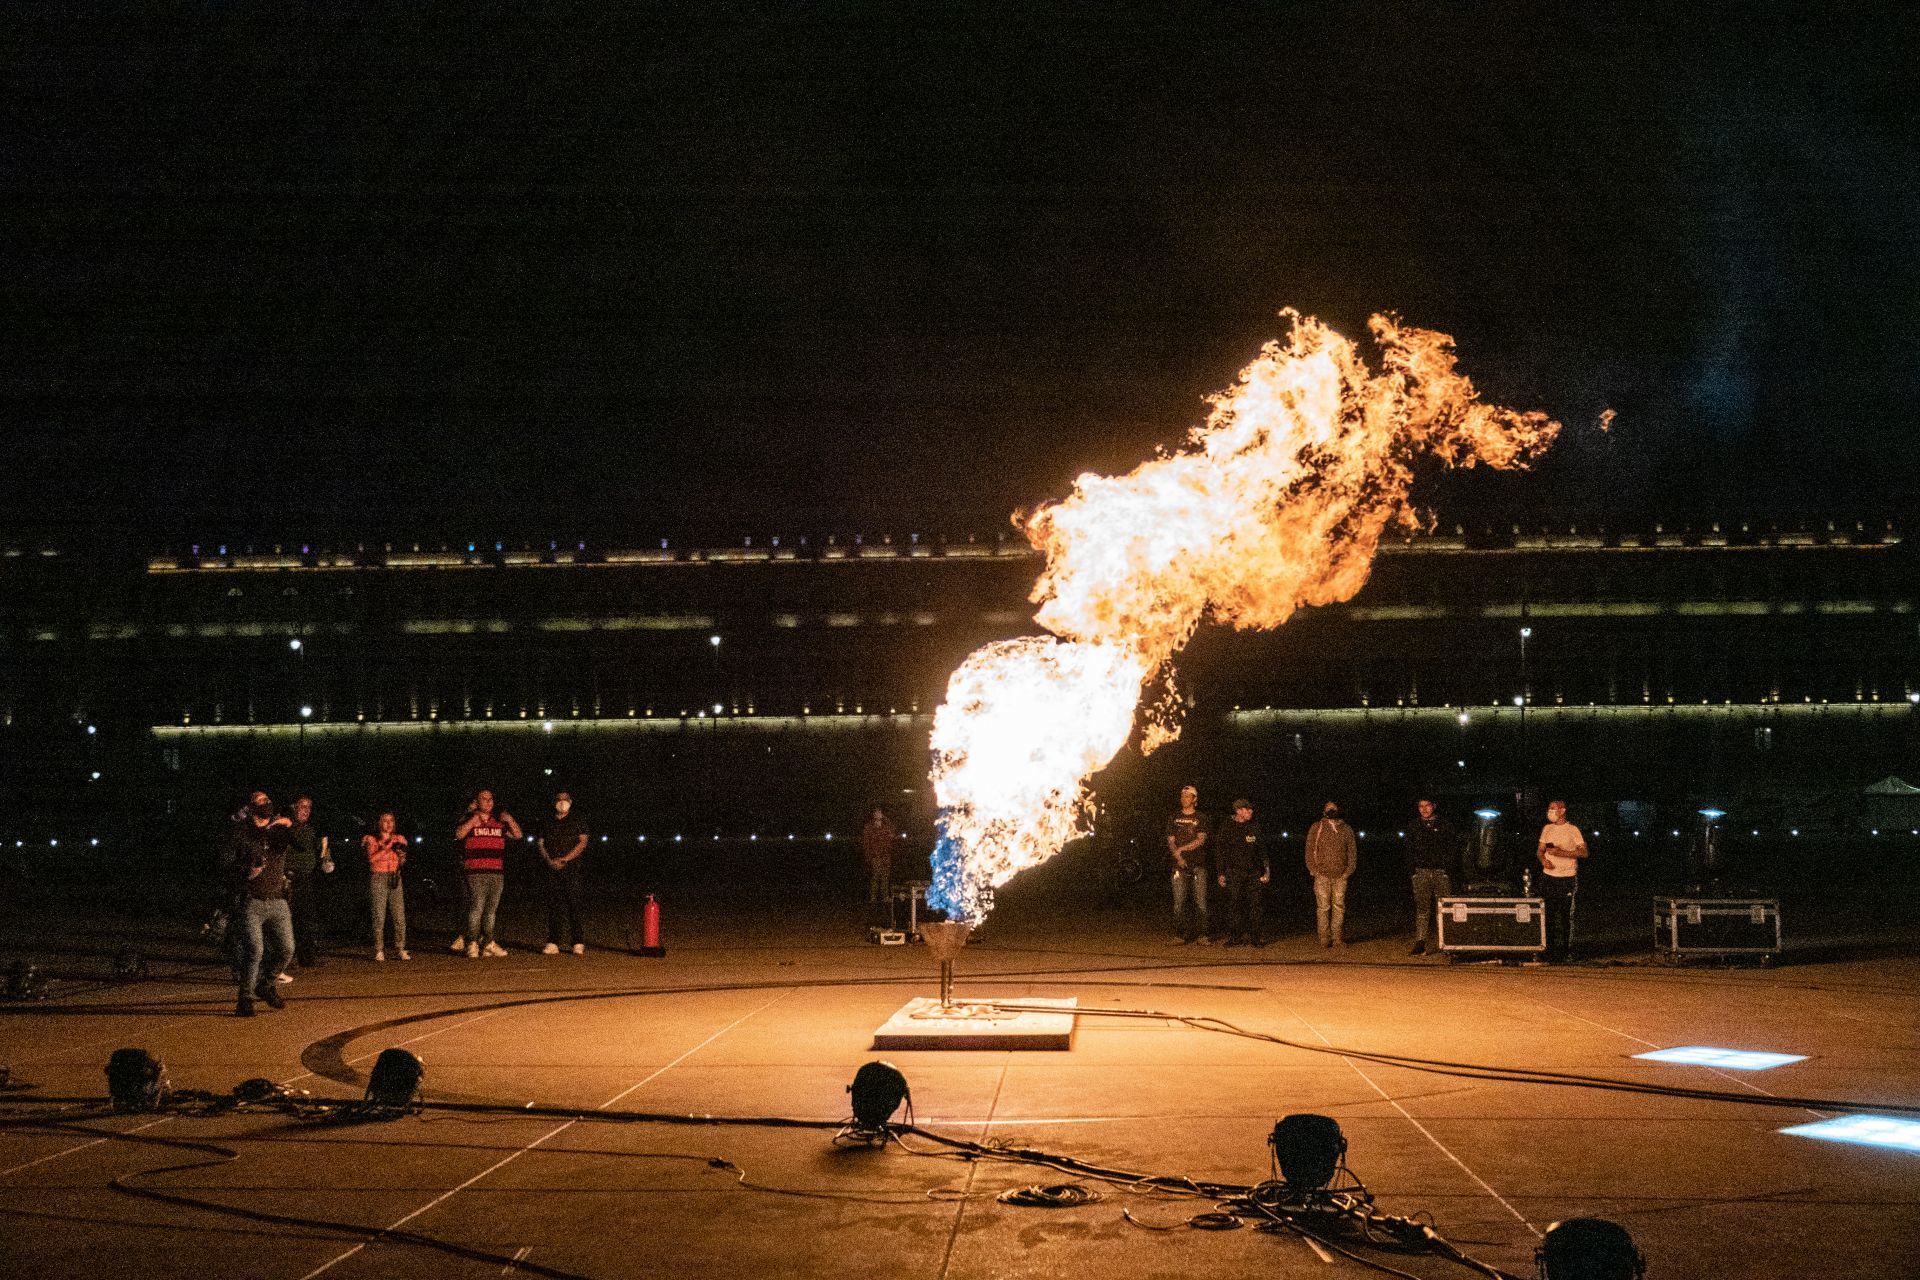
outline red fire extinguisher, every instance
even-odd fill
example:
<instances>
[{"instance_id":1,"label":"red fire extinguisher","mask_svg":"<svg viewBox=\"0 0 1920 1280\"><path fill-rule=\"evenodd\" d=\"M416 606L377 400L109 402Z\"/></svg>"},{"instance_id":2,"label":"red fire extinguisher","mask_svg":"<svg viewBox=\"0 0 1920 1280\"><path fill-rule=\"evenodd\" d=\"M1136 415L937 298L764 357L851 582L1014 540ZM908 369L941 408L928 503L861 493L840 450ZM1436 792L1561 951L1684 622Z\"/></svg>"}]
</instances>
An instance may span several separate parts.
<instances>
[{"instance_id":1,"label":"red fire extinguisher","mask_svg":"<svg viewBox=\"0 0 1920 1280\"><path fill-rule=\"evenodd\" d=\"M642 945L638 951L642 956L653 957L664 957L665 949L660 940L660 907L655 895L649 892L643 909L642 932Z\"/></svg>"}]
</instances>

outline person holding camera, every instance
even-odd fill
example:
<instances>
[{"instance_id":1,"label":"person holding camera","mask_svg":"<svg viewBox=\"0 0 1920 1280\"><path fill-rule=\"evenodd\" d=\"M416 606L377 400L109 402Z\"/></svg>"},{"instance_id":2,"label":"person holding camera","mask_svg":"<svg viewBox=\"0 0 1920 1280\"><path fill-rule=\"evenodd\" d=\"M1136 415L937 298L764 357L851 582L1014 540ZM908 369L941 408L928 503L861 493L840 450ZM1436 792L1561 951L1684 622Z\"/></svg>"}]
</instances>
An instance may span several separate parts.
<instances>
[{"instance_id":1,"label":"person holding camera","mask_svg":"<svg viewBox=\"0 0 1920 1280\"><path fill-rule=\"evenodd\" d=\"M1547 932L1547 959L1549 963L1567 963L1572 957L1572 931L1579 865L1588 855L1588 849L1579 828L1567 821L1567 806L1563 800L1553 800L1547 807L1547 822L1543 827L1536 851L1543 873L1536 885L1536 891L1545 901Z\"/></svg>"}]
</instances>

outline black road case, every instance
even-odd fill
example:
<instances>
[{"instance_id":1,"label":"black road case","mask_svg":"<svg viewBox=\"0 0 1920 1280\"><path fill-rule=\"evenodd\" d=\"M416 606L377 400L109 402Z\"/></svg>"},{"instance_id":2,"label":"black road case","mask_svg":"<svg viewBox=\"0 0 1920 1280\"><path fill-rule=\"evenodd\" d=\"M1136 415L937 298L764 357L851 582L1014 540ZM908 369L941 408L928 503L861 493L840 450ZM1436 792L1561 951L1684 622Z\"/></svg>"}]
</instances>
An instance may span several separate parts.
<instances>
[{"instance_id":1,"label":"black road case","mask_svg":"<svg viewBox=\"0 0 1920 1280\"><path fill-rule=\"evenodd\" d=\"M1690 955L1713 956L1753 956L1770 962L1781 950L1781 925L1778 899L1755 897L1697 897L1663 896L1654 898L1654 940L1656 955L1670 960Z\"/></svg>"},{"instance_id":2,"label":"black road case","mask_svg":"<svg viewBox=\"0 0 1920 1280\"><path fill-rule=\"evenodd\" d=\"M1537 897L1459 897L1438 898L1439 949L1444 953L1501 953L1538 954L1546 949L1545 901Z\"/></svg>"}]
</instances>

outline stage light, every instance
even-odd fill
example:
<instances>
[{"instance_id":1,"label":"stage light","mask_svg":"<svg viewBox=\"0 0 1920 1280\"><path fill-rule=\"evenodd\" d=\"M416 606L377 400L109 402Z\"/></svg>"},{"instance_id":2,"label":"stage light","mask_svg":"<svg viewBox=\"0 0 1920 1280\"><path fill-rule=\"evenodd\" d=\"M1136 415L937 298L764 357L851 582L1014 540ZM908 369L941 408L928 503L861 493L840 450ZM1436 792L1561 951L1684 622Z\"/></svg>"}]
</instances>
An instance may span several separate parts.
<instances>
[{"instance_id":1,"label":"stage light","mask_svg":"<svg viewBox=\"0 0 1920 1280\"><path fill-rule=\"evenodd\" d=\"M1336 1121L1329 1117L1306 1112L1285 1116L1275 1124L1269 1139L1273 1159L1287 1188L1294 1193L1308 1193L1325 1190L1344 1160L1348 1145Z\"/></svg>"},{"instance_id":2,"label":"stage light","mask_svg":"<svg viewBox=\"0 0 1920 1280\"><path fill-rule=\"evenodd\" d=\"M1596 1218L1575 1218L1551 1224L1536 1250L1537 1274L1541 1280L1637 1280L1645 1274L1645 1262L1625 1228L1608 1220Z\"/></svg>"},{"instance_id":3,"label":"stage light","mask_svg":"<svg viewBox=\"0 0 1920 1280\"><path fill-rule=\"evenodd\" d=\"M893 1115L903 1103L910 1103L910 1090L904 1074L888 1062L868 1062L859 1069L846 1091L851 1095L855 1132L883 1136Z\"/></svg>"},{"instance_id":4,"label":"stage light","mask_svg":"<svg viewBox=\"0 0 1920 1280\"><path fill-rule=\"evenodd\" d=\"M1868 1115L1850 1115L1783 1129L1782 1133L1840 1142L1884 1147L1911 1152L1920 1153L1920 1120Z\"/></svg>"},{"instance_id":5,"label":"stage light","mask_svg":"<svg viewBox=\"0 0 1920 1280\"><path fill-rule=\"evenodd\" d=\"M1707 1046L1683 1046L1631 1055L1635 1058L1677 1064L1698 1065L1745 1070L1764 1070L1794 1062L1806 1060L1807 1055L1738 1050Z\"/></svg>"},{"instance_id":6,"label":"stage light","mask_svg":"<svg viewBox=\"0 0 1920 1280\"><path fill-rule=\"evenodd\" d=\"M166 1072L162 1063L145 1050L134 1048L122 1048L113 1052L105 1069L112 1106L118 1111L147 1111L156 1109L165 1103L169 1088Z\"/></svg>"},{"instance_id":7,"label":"stage light","mask_svg":"<svg viewBox=\"0 0 1920 1280\"><path fill-rule=\"evenodd\" d=\"M394 1047L382 1051L378 1057L370 1077L365 1099L376 1106L403 1110L414 1102L425 1068L420 1058L405 1049Z\"/></svg>"},{"instance_id":8,"label":"stage light","mask_svg":"<svg viewBox=\"0 0 1920 1280\"><path fill-rule=\"evenodd\" d=\"M6 998L13 1000L33 1000L47 998L50 993L48 979L41 968L24 960L16 960L9 969L5 989Z\"/></svg>"},{"instance_id":9,"label":"stage light","mask_svg":"<svg viewBox=\"0 0 1920 1280\"><path fill-rule=\"evenodd\" d=\"M129 945L122 948L116 955L112 964L112 974L115 979L121 981L132 981L145 979L150 976L150 966L141 948Z\"/></svg>"}]
</instances>

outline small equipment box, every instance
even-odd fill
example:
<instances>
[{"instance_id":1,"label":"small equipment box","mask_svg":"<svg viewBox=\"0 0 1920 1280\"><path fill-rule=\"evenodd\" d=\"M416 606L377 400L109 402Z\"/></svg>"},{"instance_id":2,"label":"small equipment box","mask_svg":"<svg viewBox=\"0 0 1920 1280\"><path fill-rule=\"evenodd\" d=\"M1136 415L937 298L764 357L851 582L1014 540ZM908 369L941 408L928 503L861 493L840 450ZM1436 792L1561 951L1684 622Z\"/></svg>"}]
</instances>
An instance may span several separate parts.
<instances>
[{"instance_id":1,"label":"small equipment box","mask_svg":"<svg viewBox=\"0 0 1920 1280\"><path fill-rule=\"evenodd\" d=\"M1438 898L1438 945L1442 953L1470 953L1538 955L1546 949L1545 900L1535 897L1461 897Z\"/></svg>"},{"instance_id":2,"label":"small equipment box","mask_svg":"<svg viewBox=\"0 0 1920 1280\"><path fill-rule=\"evenodd\" d=\"M1751 956L1770 964L1782 949L1779 899L1755 897L1689 897L1663 896L1654 898L1654 946L1657 957L1671 961L1687 956Z\"/></svg>"}]
</instances>

